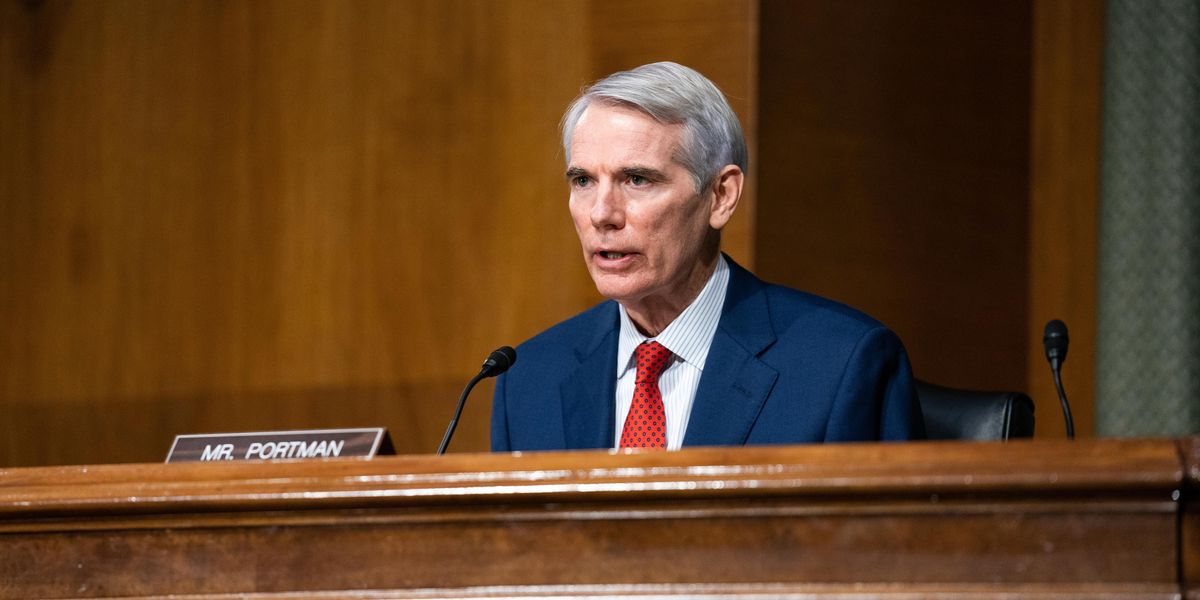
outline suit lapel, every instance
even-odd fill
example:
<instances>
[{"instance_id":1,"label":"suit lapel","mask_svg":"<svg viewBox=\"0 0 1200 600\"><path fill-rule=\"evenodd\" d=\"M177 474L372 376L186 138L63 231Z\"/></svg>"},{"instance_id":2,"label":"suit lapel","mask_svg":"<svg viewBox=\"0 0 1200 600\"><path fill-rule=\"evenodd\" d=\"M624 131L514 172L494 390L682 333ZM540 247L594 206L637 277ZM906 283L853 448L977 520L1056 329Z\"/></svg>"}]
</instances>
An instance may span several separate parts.
<instances>
[{"instance_id":1,"label":"suit lapel","mask_svg":"<svg viewBox=\"0 0 1200 600\"><path fill-rule=\"evenodd\" d=\"M615 303L609 302L611 310L605 310L594 331L581 336L581 340L574 350L581 364L560 385L562 405L564 436L567 449L611 448L613 444L614 419L615 377L618 330L618 315Z\"/></svg>"},{"instance_id":2,"label":"suit lapel","mask_svg":"<svg viewBox=\"0 0 1200 600\"><path fill-rule=\"evenodd\" d=\"M745 443L763 405L778 377L777 371L760 361L757 357L776 340L762 282L727 257L730 268L730 279L720 322L712 342L694 402L684 441L684 446L723 445L740 445Z\"/></svg>"}]
</instances>

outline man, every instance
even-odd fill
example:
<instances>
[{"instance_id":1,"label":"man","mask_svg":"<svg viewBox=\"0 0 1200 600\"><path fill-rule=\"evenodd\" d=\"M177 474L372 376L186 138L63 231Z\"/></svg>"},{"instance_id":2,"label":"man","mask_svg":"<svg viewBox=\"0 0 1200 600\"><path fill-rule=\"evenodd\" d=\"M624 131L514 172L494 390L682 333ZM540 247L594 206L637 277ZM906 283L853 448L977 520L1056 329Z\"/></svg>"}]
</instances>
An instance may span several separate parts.
<instances>
[{"instance_id":1,"label":"man","mask_svg":"<svg viewBox=\"0 0 1200 600\"><path fill-rule=\"evenodd\" d=\"M517 348L521 361L498 380L493 403L492 448L498 451L631 447L678 449L682 446L801 443L924 437L907 356L897 336L873 319L848 307L809 294L764 283L719 252L720 233L738 207L748 158L740 124L720 91L698 72L674 63L655 63L615 74L592 85L569 108L562 123L570 210L588 269L600 293L611 299L534 337Z\"/></svg>"}]
</instances>

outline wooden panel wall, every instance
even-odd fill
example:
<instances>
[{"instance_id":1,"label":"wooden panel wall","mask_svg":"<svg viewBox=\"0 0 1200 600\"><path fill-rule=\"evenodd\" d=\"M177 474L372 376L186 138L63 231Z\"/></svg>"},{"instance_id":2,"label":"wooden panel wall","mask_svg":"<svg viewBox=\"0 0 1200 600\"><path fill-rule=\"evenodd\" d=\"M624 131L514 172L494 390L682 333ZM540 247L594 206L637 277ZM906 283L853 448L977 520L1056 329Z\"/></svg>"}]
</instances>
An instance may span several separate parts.
<instances>
[{"instance_id":1,"label":"wooden panel wall","mask_svg":"<svg viewBox=\"0 0 1200 600\"><path fill-rule=\"evenodd\" d=\"M1104 4L1101 0L1045 0L1034 3L1034 36L1030 240L1030 339L1028 345L1028 389L1037 391L1043 399L1036 435L1061 437L1065 432L1042 342L1043 327L1049 319L1059 318L1068 324L1071 343L1062 371L1063 384L1071 403L1077 436L1094 436L1094 412L1097 304L1099 161L1103 56Z\"/></svg>"},{"instance_id":2,"label":"wooden panel wall","mask_svg":"<svg viewBox=\"0 0 1200 600\"><path fill-rule=\"evenodd\" d=\"M561 112L583 83L614 69L662 59L678 59L708 73L736 99L735 108L753 124L754 3L717 0L656 4L633 20L636 3L466 0L233 2L124 0L113 2L3 2L0 6L0 429L0 466L161 460L175 432L383 425L391 428L400 453L434 449L460 388L492 347L518 341L596 301L569 222L556 127ZM463 422L454 450L485 449L489 387L480 386ZM726 240L740 260L749 260L751 219L743 214Z\"/></svg>"},{"instance_id":3,"label":"wooden panel wall","mask_svg":"<svg viewBox=\"0 0 1200 600\"><path fill-rule=\"evenodd\" d=\"M580 262L565 207L556 125L563 108L585 82L615 70L665 58L696 66L729 94L751 137L753 185L726 237L726 249L768 278L847 301L890 323L906 339L919 376L951 385L1027 389L1039 404L1039 435L1062 434L1040 351L1041 323L1056 315L1072 324L1073 347L1066 374L1082 434L1089 433L1095 252L1087 247L1094 217L1094 163L1101 17L1098 1L1013 3L875 0L871 2L715 0L444 1L76 2L0 2L0 466L159 460L174 432L354 425L388 425L401 452L425 452L435 446L459 389L489 349L525 338L598 299ZM489 386L476 390L453 450L485 449ZM769 125L754 144L759 120Z\"/></svg>"},{"instance_id":4,"label":"wooden panel wall","mask_svg":"<svg viewBox=\"0 0 1200 600\"><path fill-rule=\"evenodd\" d=\"M918 377L947 385L1024 389L1027 339L1030 7L1028 2L960 2L952 0L807 1L763 1L761 90L761 140L759 225L756 243L759 271L767 277L838 299L865 310L895 329L906 343Z\"/></svg>"},{"instance_id":5,"label":"wooden panel wall","mask_svg":"<svg viewBox=\"0 0 1200 600\"><path fill-rule=\"evenodd\" d=\"M1063 436L1062 418L1040 342L1045 321L1060 316L1072 326L1072 355L1063 372L1082 436L1092 434L1099 103L1103 24L1100 0L1006 2L919 0L855 2L763 0L761 24L759 199L755 243L759 274L859 306L894 328L906 342L918 377L954 387L1026 390L1037 403L1038 436Z\"/></svg>"}]
</instances>

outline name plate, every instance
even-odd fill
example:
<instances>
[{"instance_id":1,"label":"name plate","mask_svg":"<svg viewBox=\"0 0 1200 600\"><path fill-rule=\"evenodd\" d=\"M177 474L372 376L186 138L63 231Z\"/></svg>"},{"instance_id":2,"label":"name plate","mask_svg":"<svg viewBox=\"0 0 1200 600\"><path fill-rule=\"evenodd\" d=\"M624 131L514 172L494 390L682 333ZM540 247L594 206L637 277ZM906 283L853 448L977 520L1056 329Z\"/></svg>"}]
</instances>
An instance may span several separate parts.
<instances>
[{"instance_id":1,"label":"name plate","mask_svg":"<svg viewBox=\"0 0 1200 600\"><path fill-rule=\"evenodd\" d=\"M188 462L212 462L254 460L317 459L334 458L372 458L377 455L395 454L386 428L358 428L354 429L342 429L181 435L176 436L165 462L169 463Z\"/></svg>"}]
</instances>

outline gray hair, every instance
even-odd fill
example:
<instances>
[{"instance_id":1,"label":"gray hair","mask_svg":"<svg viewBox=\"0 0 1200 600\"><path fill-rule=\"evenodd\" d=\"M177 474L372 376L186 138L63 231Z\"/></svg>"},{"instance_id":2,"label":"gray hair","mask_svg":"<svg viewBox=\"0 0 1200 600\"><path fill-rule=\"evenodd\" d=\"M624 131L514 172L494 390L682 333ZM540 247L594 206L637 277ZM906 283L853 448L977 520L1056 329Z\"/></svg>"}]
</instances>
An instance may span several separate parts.
<instances>
[{"instance_id":1,"label":"gray hair","mask_svg":"<svg viewBox=\"0 0 1200 600\"><path fill-rule=\"evenodd\" d=\"M666 124L682 124L684 128L682 145L675 159L689 171L695 181L697 192L702 191L725 165L734 164L747 172L748 153L740 123L723 94L711 81L695 70L673 62L658 62L615 73L587 87L568 109L563 118L561 127L564 152L568 164L571 157L571 140L578 122L588 107L594 102L629 106L643 112L657 121Z\"/></svg>"}]
</instances>

